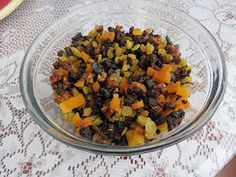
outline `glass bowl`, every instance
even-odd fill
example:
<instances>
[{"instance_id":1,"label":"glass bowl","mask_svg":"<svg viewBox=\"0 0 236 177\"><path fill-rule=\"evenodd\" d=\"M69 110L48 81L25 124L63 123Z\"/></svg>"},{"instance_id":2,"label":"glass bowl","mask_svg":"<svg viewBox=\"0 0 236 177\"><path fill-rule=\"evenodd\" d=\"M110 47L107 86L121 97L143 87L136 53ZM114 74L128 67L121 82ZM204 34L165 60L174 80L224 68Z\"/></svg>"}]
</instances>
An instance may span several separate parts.
<instances>
[{"instance_id":1,"label":"glass bowl","mask_svg":"<svg viewBox=\"0 0 236 177\"><path fill-rule=\"evenodd\" d=\"M66 144L79 149L105 154L114 155L137 154L164 148L181 141L192 135L208 122L216 110L223 97L226 86L226 69L223 56L217 43L210 33L199 23L193 18L182 12L163 5L159 3L141 0L132 0L128 1L118 0L113 0L109 1L102 1L80 6L75 9L67 15L49 26L36 38L28 50L21 66L20 75L20 87L23 99L26 106L33 119L50 135L60 141ZM74 128L69 123L65 122L59 112L58 105L54 102L53 91L50 85L49 77L53 68L53 64L56 59L57 51L69 44L73 36L78 32L87 33L97 24L102 24L106 27L111 26L122 25L126 31L132 26L144 28L150 27L163 36L168 35L175 44L179 44L183 58L187 60L189 64L193 66L192 73L194 85L192 91L192 95L190 99L191 106L186 113L186 115L181 124L173 130L160 136L156 139L143 145L131 147L125 146L111 146L90 142L76 136Z\"/></svg>"}]
</instances>

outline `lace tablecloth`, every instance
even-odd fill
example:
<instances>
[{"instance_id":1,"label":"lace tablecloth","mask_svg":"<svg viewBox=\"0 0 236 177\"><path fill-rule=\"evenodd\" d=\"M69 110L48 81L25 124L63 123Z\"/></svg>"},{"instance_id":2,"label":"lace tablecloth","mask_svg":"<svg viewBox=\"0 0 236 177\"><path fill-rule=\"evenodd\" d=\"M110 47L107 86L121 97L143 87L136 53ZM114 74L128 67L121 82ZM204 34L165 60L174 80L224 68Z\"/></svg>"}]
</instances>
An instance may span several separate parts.
<instances>
[{"instance_id":1,"label":"lace tablecloth","mask_svg":"<svg viewBox=\"0 0 236 177\"><path fill-rule=\"evenodd\" d=\"M85 152L71 148L55 140L44 132L32 119L29 115L22 101L19 89L19 69L24 55L27 48L38 33L47 25L62 15L82 4L87 3L85 0L72 0L68 1L60 0L25 0L21 6L10 16L0 22L0 176L76 176L80 177L101 176L134 176L177 176L181 177L202 176L206 177L213 176L231 159L236 152L236 98L236 1L218 0L163 0L160 2L188 13L202 23L214 36L218 42L224 54L228 69L228 84L225 96L217 112L208 124L193 136L182 142L167 149L141 155L122 157L106 156Z\"/></svg>"}]
</instances>

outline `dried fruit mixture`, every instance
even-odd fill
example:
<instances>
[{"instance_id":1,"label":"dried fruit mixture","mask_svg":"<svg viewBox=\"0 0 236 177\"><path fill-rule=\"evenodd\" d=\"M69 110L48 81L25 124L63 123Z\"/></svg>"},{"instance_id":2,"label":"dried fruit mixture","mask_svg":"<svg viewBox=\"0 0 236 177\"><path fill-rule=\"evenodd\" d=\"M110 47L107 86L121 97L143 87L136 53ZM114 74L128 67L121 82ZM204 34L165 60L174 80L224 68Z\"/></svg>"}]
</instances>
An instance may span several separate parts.
<instances>
[{"instance_id":1,"label":"dried fruit mixture","mask_svg":"<svg viewBox=\"0 0 236 177\"><path fill-rule=\"evenodd\" d=\"M191 68L181 56L178 45L174 45L168 36L164 38L157 34L150 28L143 31L139 28L131 27L128 32L124 31L122 26L110 27L105 31L103 26L96 25L93 30L86 35L79 33L73 37L71 45L62 50L58 51L58 60L53 64L54 68L50 78L51 83L55 96L55 100L59 105L62 114L65 119L75 126L76 130L80 136L89 140L99 143L103 143L111 145L126 145L130 146L141 145L156 138L161 134L171 130L180 124L185 115L185 111L189 106L188 98L190 97L190 90L192 86Z\"/></svg>"}]
</instances>

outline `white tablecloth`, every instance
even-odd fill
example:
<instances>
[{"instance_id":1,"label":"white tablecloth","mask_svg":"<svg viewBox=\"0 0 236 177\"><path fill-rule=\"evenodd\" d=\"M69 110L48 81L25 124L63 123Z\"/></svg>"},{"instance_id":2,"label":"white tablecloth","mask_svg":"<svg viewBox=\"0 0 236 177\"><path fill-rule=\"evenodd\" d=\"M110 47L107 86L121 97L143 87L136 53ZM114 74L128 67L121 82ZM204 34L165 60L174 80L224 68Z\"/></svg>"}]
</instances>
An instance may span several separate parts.
<instances>
[{"instance_id":1,"label":"white tablecloth","mask_svg":"<svg viewBox=\"0 0 236 177\"><path fill-rule=\"evenodd\" d=\"M142 177L149 176L175 176L184 177L199 176L208 177L213 176L233 157L236 152L236 85L236 1L218 0L163 0L160 2L181 10L191 15L199 21L214 35L222 50L227 64L228 72L228 84L225 96L218 110L209 123L203 129L199 131L193 136L182 142L167 149L141 155L122 157L106 156L85 152L68 147L49 136L36 124L29 115L22 101L19 89L19 69L24 55L27 48L39 32L47 25L69 11L73 9L77 6L88 2L84 0L72 0L68 1L60 0L25 0L21 6L12 14L8 17L0 22L0 176L76 176L80 177L89 176L107 176L128 176L138 176Z\"/></svg>"}]
</instances>

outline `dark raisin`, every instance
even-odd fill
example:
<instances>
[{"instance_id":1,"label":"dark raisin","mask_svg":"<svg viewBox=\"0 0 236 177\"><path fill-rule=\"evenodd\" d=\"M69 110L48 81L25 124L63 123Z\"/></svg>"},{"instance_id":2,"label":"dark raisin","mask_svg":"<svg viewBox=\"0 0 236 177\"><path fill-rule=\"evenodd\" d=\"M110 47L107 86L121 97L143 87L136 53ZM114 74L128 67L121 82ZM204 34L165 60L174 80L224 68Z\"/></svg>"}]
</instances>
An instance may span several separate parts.
<instances>
[{"instance_id":1,"label":"dark raisin","mask_svg":"<svg viewBox=\"0 0 236 177\"><path fill-rule=\"evenodd\" d=\"M70 48L68 47L66 47L65 50L67 55L69 56L73 56L73 54Z\"/></svg>"},{"instance_id":2,"label":"dark raisin","mask_svg":"<svg viewBox=\"0 0 236 177\"><path fill-rule=\"evenodd\" d=\"M129 28L129 34L131 34L132 35L134 28L133 26Z\"/></svg>"},{"instance_id":3,"label":"dark raisin","mask_svg":"<svg viewBox=\"0 0 236 177\"><path fill-rule=\"evenodd\" d=\"M142 51L140 48L136 50L135 49L134 53L138 59L139 58L142 56Z\"/></svg>"},{"instance_id":4,"label":"dark raisin","mask_svg":"<svg viewBox=\"0 0 236 177\"><path fill-rule=\"evenodd\" d=\"M94 115L98 115L101 111L99 107L95 106L94 108L93 106L92 113Z\"/></svg>"},{"instance_id":5,"label":"dark raisin","mask_svg":"<svg viewBox=\"0 0 236 177\"><path fill-rule=\"evenodd\" d=\"M111 32L115 32L116 30L116 29L112 27L108 27L108 31Z\"/></svg>"},{"instance_id":6,"label":"dark raisin","mask_svg":"<svg viewBox=\"0 0 236 177\"><path fill-rule=\"evenodd\" d=\"M156 106L157 106L157 102L156 99L150 98L148 99L148 103L150 107L151 108L152 108Z\"/></svg>"},{"instance_id":7,"label":"dark raisin","mask_svg":"<svg viewBox=\"0 0 236 177\"><path fill-rule=\"evenodd\" d=\"M97 62L94 62L92 66L94 72L98 73L102 70L101 66L99 66Z\"/></svg>"},{"instance_id":8,"label":"dark raisin","mask_svg":"<svg viewBox=\"0 0 236 177\"><path fill-rule=\"evenodd\" d=\"M124 137L121 137L121 139L119 143L119 145L123 146L127 146L128 145L126 137L122 136Z\"/></svg>"},{"instance_id":9,"label":"dark raisin","mask_svg":"<svg viewBox=\"0 0 236 177\"><path fill-rule=\"evenodd\" d=\"M106 98L111 98L112 94L111 91L105 88L101 88L101 93L103 98L108 99Z\"/></svg>"},{"instance_id":10,"label":"dark raisin","mask_svg":"<svg viewBox=\"0 0 236 177\"><path fill-rule=\"evenodd\" d=\"M166 110L174 109L175 107L175 103L165 103L163 107L164 112Z\"/></svg>"},{"instance_id":11,"label":"dark raisin","mask_svg":"<svg viewBox=\"0 0 236 177\"><path fill-rule=\"evenodd\" d=\"M143 98L147 97L146 96L146 92L145 92L142 90L138 88L135 88L134 91L138 97Z\"/></svg>"},{"instance_id":12,"label":"dark raisin","mask_svg":"<svg viewBox=\"0 0 236 177\"><path fill-rule=\"evenodd\" d=\"M88 127L84 127L86 128L81 128L80 131L80 135L85 138L89 140L92 140L93 134L90 128Z\"/></svg>"},{"instance_id":13,"label":"dark raisin","mask_svg":"<svg viewBox=\"0 0 236 177\"><path fill-rule=\"evenodd\" d=\"M168 129L171 130L180 124L185 114L183 110L181 109L178 111L172 112L169 116L168 115L166 119L168 124Z\"/></svg>"},{"instance_id":14,"label":"dark raisin","mask_svg":"<svg viewBox=\"0 0 236 177\"><path fill-rule=\"evenodd\" d=\"M111 68L108 70L108 74L110 75L116 72L115 71L115 70Z\"/></svg>"},{"instance_id":15,"label":"dark raisin","mask_svg":"<svg viewBox=\"0 0 236 177\"><path fill-rule=\"evenodd\" d=\"M82 36L81 32L77 33L72 39L72 41L79 41L82 37Z\"/></svg>"},{"instance_id":16,"label":"dark raisin","mask_svg":"<svg viewBox=\"0 0 236 177\"><path fill-rule=\"evenodd\" d=\"M107 130L104 131L104 134L109 138L113 139L115 134L114 135L115 131L115 127L114 124L110 123L109 123L107 127Z\"/></svg>"},{"instance_id":17,"label":"dark raisin","mask_svg":"<svg viewBox=\"0 0 236 177\"><path fill-rule=\"evenodd\" d=\"M91 56L92 50L93 52L93 48L92 44L89 44L89 45L85 47L85 52Z\"/></svg>"},{"instance_id":18,"label":"dark raisin","mask_svg":"<svg viewBox=\"0 0 236 177\"><path fill-rule=\"evenodd\" d=\"M125 39L125 35L124 32L118 32L116 35L116 41L119 42L123 41Z\"/></svg>"},{"instance_id":19,"label":"dark raisin","mask_svg":"<svg viewBox=\"0 0 236 177\"><path fill-rule=\"evenodd\" d=\"M160 114L157 112L153 110L149 110L149 116L152 120L156 120L156 119L160 118Z\"/></svg>"},{"instance_id":20,"label":"dark raisin","mask_svg":"<svg viewBox=\"0 0 236 177\"><path fill-rule=\"evenodd\" d=\"M143 83L147 82L145 81L148 80L148 76L140 76L138 80L138 82Z\"/></svg>"},{"instance_id":21,"label":"dark raisin","mask_svg":"<svg viewBox=\"0 0 236 177\"><path fill-rule=\"evenodd\" d=\"M71 47L76 47L80 44L79 43L78 41L72 41Z\"/></svg>"},{"instance_id":22,"label":"dark raisin","mask_svg":"<svg viewBox=\"0 0 236 177\"><path fill-rule=\"evenodd\" d=\"M158 128L156 131L156 134L160 134L161 132Z\"/></svg>"},{"instance_id":23,"label":"dark raisin","mask_svg":"<svg viewBox=\"0 0 236 177\"><path fill-rule=\"evenodd\" d=\"M177 57L173 56L173 62L174 60L175 64L179 64L181 61L181 57Z\"/></svg>"},{"instance_id":24,"label":"dark raisin","mask_svg":"<svg viewBox=\"0 0 236 177\"><path fill-rule=\"evenodd\" d=\"M55 62L53 65L53 66L55 69L59 69L60 65L59 62Z\"/></svg>"},{"instance_id":25,"label":"dark raisin","mask_svg":"<svg viewBox=\"0 0 236 177\"><path fill-rule=\"evenodd\" d=\"M179 81L183 79L184 79L184 78L189 76L191 72L191 70L186 70L183 68L177 68L177 69L174 73L175 76L177 81Z\"/></svg>"},{"instance_id":26,"label":"dark raisin","mask_svg":"<svg viewBox=\"0 0 236 177\"><path fill-rule=\"evenodd\" d=\"M108 49L111 47L111 43L110 39L106 39L103 44L107 50Z\"/></svg>"},{"instance_id":27,"label":"dark raisin","mask_svg":"<svg viewBox=\"0 0 236 177\"><path fill-rule=\"evenodd\" d=\"M158 59L157 55L153 54L147 56L147 60L149 60L151 64L157 64L155 63L159 60Z\"/></svg>"},{"instance_id":28,"label":"dark raisin","mask_svg":"<svg viewBox=\"0 0 236 177\"><path fill-rule=\"evenodd\" d=\"M117 128L116 129L119 134L121 134L125 128L126 127L126 123L123 121L117 121L116 120L115 125Z\"/></svg>"},{"instance_id":29,"label":"dark raisin","mask_svg":"<svg viewBox=\"0 0 236 177\"><path fill-rule=\"evenodd\" d=\"M137 82L139 80L140 76L130 76L129 79L130 82Z\"/></svg>"},{"instance_id":30,"label":"dark raisin","mask_svg":"<svg viewBox=\"0 0 236 177\"><path fill-rule=\"evenodd\" d=\"M139 114L145 110L142 108L140 108L135 111Z\"/></svg>"},{"instance_id":31,"label":"dark raisin","mask_svg":"<svg viewBox=\"0 0 236 177\"><path fill-rule=\"evenodd\" d=\"M147 92L147 96L149 97L156 98L159 94L160 93L155 90L151 90Z\"/></svg>"},{"instance_id":32,"label":"dark raisin","mask_svg":"<svg viewBox=\"0 0 236 177\"><path fill-rule=\"evenodd\" d=\"M132 59L128 58L127 61L127 63L128 65L132 65Z\"/></svg>"},{"instance_id":33,"label":"dark raisin","mask_svg":"<svg viewBox=\"0 0 236 177\"><path fill-rule=\"evenodd\" d=\"M148 89L151 89L154 85L154 83L152 79L147 79L146 81L146 85Z\"/></svg>"},{"instance_id":34,"label":"dark raisin","mask_svg":"<svg viewBox=\"0 0 236 177\"><path fill-rule=\"evenodd\" d=\"M124 104L128 106L130 106L133 102L132 101L128 99L124 99Z\"/></svg>"},{"instance_id":35,"label":"dark raisin","mask_svg":"<svg viewBox=\"0 0 236 177\"><path fill-rule=\"evenodd\" d=\"M132 103L139 98L138 97L136 94L132 94L134 95L127 95L127 97L126 98L132 102Z\"/></svg>"},{"instance_id":36,"label":"dark raisin","mask_svg":"<svg viewBox=\"0 0 236 177\"><path fill-rule=\"evenodd\" d=\"M107 119L105 118L103 118L103 123L101 125L101 130L103 133L106 129L107 131L108 126L108 122L109 123Z\"/></svg>"},{"instance_id":37,"label":"dark raisin","mask_svg":"<svg viewBox=\"0 0 236 177\"><path fill-rule=\"evenodd\" d=\"M76 82L77 81L82 77L83 73L84 72L77 72L79 73L74 72L70 72L69 79L68 77L69 81Z\"/></svg>"},{"instance_id":38,"label":"dark raisin","mask_svg":"<svg viewBox=\"0 0 236 177\"><path fill-rule=\"evenodd\" d=\"M167 44L173 45L173 43L167 34L166 38Z\"/></svg>"},{"instance_id":39,"label":"dark raisin","mask_svg":"<svg viewBox=\"0 0 236 177\"><path fill-rule=\"evenodd\" d=\"M58 56L62 56L64 52L63 50L59 50L57 53Z\"/></svg>"},{"instance_id":40,"label":"dark raisin","mask_svg":"<svg viewBox=\"0 0 236 177\"><path fill-rule=\"evenodd\" d=\"M102 56L102 57L106 57L107 55L107 49L104 48L106 47L104 47L101 52Z\"/></svg>"},{"instance_id":41,"label":"dark raisin","mask_svg":"<svg viewBox=\"0 0 236 177\"><path fill-rule=\"evenodd\" d=\"M108 59L106 59L101 63L105 70L106 71L107 71L111 68L113 63L112 64L112 60Z\"/></svg>"},{"instance_id":42,"label":"dark raisin","mask_svg":"<svg viewBox=\"0 0 236 177\"><path fill-rule=\"evenodd\" d=\"M138 44L142 43L142 36L141 36L137 35L139 36L134 36L133 39L136 44Z\"/></svg>"},{"instance_id":43,"label":"dark raisin","mask_svg":"<svg viewBox=\"0 0 236 177\"><path fill-rule=\"evenodd\" d=\"M175 74L171 73L171 82L177 82L177 80Z\"/></svg>"},{"instance_id":44,"label":"dark raisin","mask_svg":"<svg viewBox=\"0 0 236 177\"><path fill-rule=\"evenodd\" d=\"M103 99L99 96L97 94L96 100L96 104L98 107L102 107L103 105Z\"/></svg>"},{"instance_id":45,"label":"dark raisin","mask_svg":"<svg viewBox=\"0 0 236 177\"><path fill-rule=\"evenodd\" d=\"M157 126L162 124L166 121L165 118L161 118L159 115L158 117L155 117L157 118L153 120Z\"/></svg>"}]
</instances>

